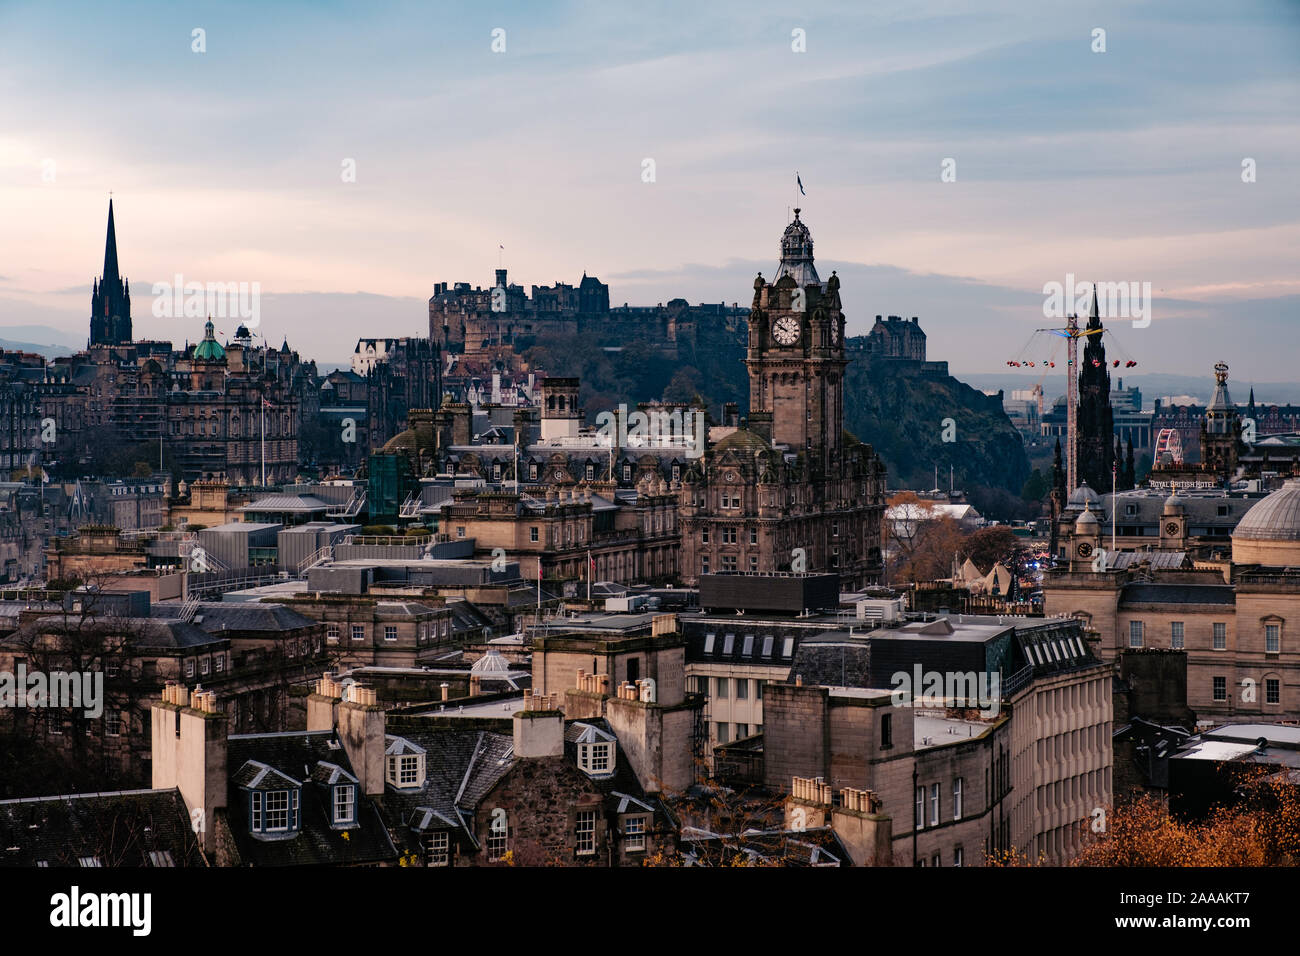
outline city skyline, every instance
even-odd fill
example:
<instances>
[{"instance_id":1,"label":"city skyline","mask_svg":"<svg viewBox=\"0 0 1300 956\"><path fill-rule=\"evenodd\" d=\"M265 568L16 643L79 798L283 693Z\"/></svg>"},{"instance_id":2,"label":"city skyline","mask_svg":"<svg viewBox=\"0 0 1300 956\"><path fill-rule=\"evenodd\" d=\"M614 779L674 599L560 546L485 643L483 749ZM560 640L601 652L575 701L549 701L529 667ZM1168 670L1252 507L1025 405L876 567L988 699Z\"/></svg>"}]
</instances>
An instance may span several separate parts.
<instances>
[{"instance_id":1,"label":"city skyline","mask_svg":"<svg viewBox=\"0 0 1300 956\"><path fill-rule=\"evenodd\" d=\"M743 301L756 270L770 277L777 255L770 237L797 200L818 237L820 261L843 276L847 334L865 334L876 314L920 315L934 348L960 372L998 367L1041 319L1042 286L1071 272L1084 279L1152 282L1155 299L1151 329L1118 330L1148 372L1204 368L1220 357L1255 380L1284 379L1300 282L1290 272L1299 250L1296 87L1285 73L1299 22L1292 7L1258 2L1256 20L1221 20L1209 4L1181 5L1176 22L1155 9L1086 4L1072 17L1015 16L1010 5L978 12L944 3L868 15L849 8L804 18L774 9L693 11L689 22L647 12L615 28L594 8L574 6L545 14L512 6L480 16L388 4L363 24L241 7L208 16L136 3L132 34L95 8L69 8L45 23L65 40L35 64L29 51L41 48L36 6L12 5L0 14L6 56L0 83L16 94L19 74L58 77L32 94L8 97L8 133L0 139L1 197L13 214L0 229L0 303L5 325L82 329L110 190L115 194L123 274L135 280L137 336L195 341L202 329L149 314L149 285L180 273L195 280L260 282L267 339L310 342L314 359L343 362L366 326L418 335L435 281L489 285L498 257L524 287L595 275L610 284L612 303ZM104 36L120 40L108 91L97 65ZM1257 161L1257 182L1241 182L1244 157ZM956 159L956 182L940 182L943 159ZM1106 53L1092 52L1094 28L1106 29ZM655 182L642 182L643 159L655 159ZM807 53L793 53L793 30L803 30ZM191 52L193 29L203 29L204 53ZM495 28L505 29L503 53L491 52ZM356 182L343 182L343 163L356 160ZM114 109L87 109L109 91ZM746 84L719 81L747 72Z\"/></svg>"}]
</instances>

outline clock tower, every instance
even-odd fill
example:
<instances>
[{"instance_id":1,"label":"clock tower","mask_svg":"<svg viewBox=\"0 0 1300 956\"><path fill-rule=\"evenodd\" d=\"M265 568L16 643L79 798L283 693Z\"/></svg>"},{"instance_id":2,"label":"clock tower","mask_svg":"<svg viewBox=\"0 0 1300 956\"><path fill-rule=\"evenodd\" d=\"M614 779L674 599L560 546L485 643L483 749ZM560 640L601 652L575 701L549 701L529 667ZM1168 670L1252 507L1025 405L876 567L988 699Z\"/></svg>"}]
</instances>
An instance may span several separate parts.
<instances>
[{"instance_id":1,"label":"clock tower","mask_svg":"<svg viewBox=\"0 0 1300 956\"><path fill-rule=\"evenodd\" d=\"M773 283L767 283L760 274L755 280L746 363L750 381L750 416L753 428L774 443L805 454L822 468L828 467L842 445L844 370L847 364L843 349L844 325L838 278L834 273L824 283L816 273L811 235L797 208L781 239L781 257Z\"/></svg>"}]
</instances>

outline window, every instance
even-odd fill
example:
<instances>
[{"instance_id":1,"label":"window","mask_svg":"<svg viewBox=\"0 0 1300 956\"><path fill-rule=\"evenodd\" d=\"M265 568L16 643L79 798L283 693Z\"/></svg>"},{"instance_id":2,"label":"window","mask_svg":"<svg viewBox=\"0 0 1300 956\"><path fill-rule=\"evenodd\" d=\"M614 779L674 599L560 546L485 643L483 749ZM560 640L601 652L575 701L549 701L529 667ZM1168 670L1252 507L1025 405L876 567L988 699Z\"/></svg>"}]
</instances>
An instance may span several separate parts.
<instances>
[{"instance_id":1,"label":"window","mask_svg":"<svg viewBox=\"0 0 1300 956\"><path fill-rule=\"evenodd\" d=\"M465 526L457 526L456 531L456 536L459 538L464 538L466 535L466 530Z\"/></svg>"},{"instance_id":2,"label":"window","mask_svg":"<svg viewBox=\"0 0 1300 956\"><path fill-rule=\"evenodd\" d=\"M940 784L935 783L931 785L930 802L930 818L932 826L937 826L940 821Z\"/></svg>"},{"instance_id":3,"label":"window","mask_svg":"<svg viewBox=\"0 0 1300 956\"><path fill-rule=\"evenodd\" d=\"M772 655L774 640L774 636L768 635L763 637L762 649L761 653L764 658L768 658Z\"/></svg>"},{"instance_id":4,"label":"window","mask_svg":"<svg viewBox=\"0 0 1300 956\"><path fill-rule=\"evenodd\" d=\"M963 849L960 845L954 848L953 867L961 867L964 863L964 858Z\"/></svg>"},{"instance_id":5,"label":"window","mask_svg":"<svg viewBox=\"0 0 1300 956\"><path fill-rule=\"evenodd\" d=\"M535 526L530 526L529 531L529 541L535 543L539 541L539 528Z\"/></svg>"},{"instance_id":6,"label":"window","mask_svg":"<svg viewBox=\"0 0 1300 956\"><path fill-rule=\"evenodd\" d=\"M418 786L419 776L419 755L415 754L394 755L389 758L389 773L390 781L401 787Z\"/></svg>"},{"instance_id":7,"label":"window","mask_svg":"<svg viewBox=\"0 0 1300 956\"><path fill-rule=\"evenodd\" d=\"M752 656L753 648L755 637L752 633L744 636L743 640L742 653L743 656L748 657Z\"/></svg>"},{"instance_id":8,"label":"window","mask_svg":"<svg viewBox=\"0 0 1300 956\"><path fill-rule=\"evenodd\" d=\"M504 810L495 810L493 815L486 843L488 862L500 861L505 857L508 846L508 821Z\"/></svg>"},{"instance_id":9,"label":"window","mask_svg":"<svg viewBox=\"0 0 1300 956\"><path fill-rule=\"evenodd\" d=\"M365 638L365 629L363 625L352 625L351 630L351 636L353 641L363 641Z\"/></svg>"},{"instance_id":10,"label":"window","mask_svg":"<svg viewBox=\"0 0 1300 956\"><path fill-rule=\"evenodd\" d=\"M794 642L794 637L786 637L783 642L782 656L785 658L790 658L793 656Z\"/></svg>"},{"instance_id":11,"label":"window","mask_svg":"<svg viewBox=\"0 0 1300 956\"><path fill-rule=\"evenodd\" d=\"M326 635L327 643L333 644L337 644L339 639L339 628L337 624L327 624Z\"/></svg>"},{"instance_id":12,"label":"window","mask_svg":"<svg viewBox=\"0 0 1300 956\"><path fill-rule=\"evenodd\" d=\"M703 652L707 654L713 653L716 637L715 633L706 633Z\"/></svg>"},{"instance_id":13,"label":"window","mask_svg":"<svg viewBox=\"0 0 1300 956\"><path fill-rule=\"evenodd\" d=\"M758 545L758 537L757 530L751 528L749 531L749 541L750 545Z\"/></svg>"},{"instance_id":14,"label":"window","mask_svg":"<svg viewBox=\"0 0 1300 956\"><path fill-rule=\"evenodd\" d=\"M443 830L433 832L425 835L423 841L426 867L441 867L449 865L450 853L449 833Z\"/></svg>"},{"instance_id":15,"label":"window","mask_svg":"<svg viewBox=\"0 0 1300 956\"><path fill-rule=\"evenodd\" d=\"M735 682L735 699L740 700L748 699L748 688L749 680L745 678L737 678Z\"/></svg>"},{"instance_id":16,"label":"window","mask_svg":"<svg viewBox=\"0 0 1300 956\"><path fill-rule=\"evenodd\" d=\"M585 471L585 478L589 481L594 480L595 476L595 469L593 464L587 464Z\"/></svg>"},{"instance_id":17,"label":"window","mask_svg":"<svg viewBox=\"0 0 1300 956\"><path fill-rule=\"evenodd\" d=\"M1265 680L1266 692L1266 703L1275 705L1281 703L1280 694L1280 679L1274 678L1269 678Z\"/></svg>"},{"instance_id":18,"label":"window","mask_svg":"<svg viewBox=\"0 0 1300 956\"><path fill-rule=\"evenodd\" d=\"M1279 653L1280 649L1280 625L1276 624L1269 624L1265 626L1265 649L1266 653Z\"/></svg>"},{"instance_id":19,"label":"window","mask_svg":"<svg viewBox=\"0 0 1300 956\"><path fill-rule=\"evenodd\" d=\"M1220 622L1213 623L1213 649L1218 650L1222 650L1226 649L1226 623Z\"/></svg>"},{"instance_id":20,"label":"window","mask_svg":"<svg viewBox=\"0 0 1300 956\"><path fill-rule=\"evenodd\" d=\"M632 469L630 465L626 464L623 467L623 482L630 482L632 475Z\"/></svg>"},{"instance_id":21,"label":"window","mask_svg":"<svg viewBox=\"0 0 1300 956\"><path fill-rule=\"evenodd\" d=\"M214 668L216 673L223 673L225 666L225 654L217 654L214 659Z\"/></svg>"},{"instance_id":22,"label":"window","mask_svg":"<svg viewBox=\"0 0 1300 956\"><path fill-rule=\"evenodd\" d=\"M736 726L736 740L740 740L749 736L749 728L747 723L738 723Z\"/></svg>"},{"instance_id":23,"label":"window","mask_svg":"<svg viewBox=\"0 0 1300 956\"><path fill-rule=\"evenodd\" d=\"M596 814L594 810L577 811L576 826L576 852L580 855L587 855L594 854L596 849L595 838Z\"/></svg>"},{"instance_id":24,"label":"window","mask_svg":"<svg viewBox=\"0 0 1300 956\"><path fill-rule=\"evenodd\" d=\"M79 865L84 868L102 868L102 864L97 856L83 856L78 858Z\"/></svg>"},{"instance_id":25,"label":"window","mask_svg":"<svg viewBox=\"0 0 1300 956\"><path fill-rule=\"evenodd\" d=\"M953 790L953 794L954 820L961 820L963 811L963 777L958 777L954 779Z\"/></svg>"},{"instance_id":26,"label":"window","mask_svg":"<svg viewBox=\"0 0 1300 956\"><path fill-rule=\"evenodd\" d=\"M187 659L185 662L184 669L186 678L193 678L195 671L195 663L193 659Z\"/></svg>"},{"instance_id":27,"label":"window","mask_svg":"<svg viewBox=\"0 0 1300 956\"><path fill-rule=\"evenodd\" d=\"M169 850L162 850L160 851L150 851L148 854L150 865L154 867L175 867L175 863Z\"/></svg>"},{"instance_id":28,"label":"window","mask_svg":"<svg viewBox=\"0 0 1300 956\"><path fill-rule=\"evenodd\" d=\"M761 679L755 681L755 700L763 700L763 682Z\"/></svg>"},{"instance_id":29,"label":"window","mask_svg":"<svg viewBox=\"0 0 1300 956\"><path fill-rule=\"evenodd\" d=\"M1134 648L1139 648L1143 646L1143 621L1130 621L1129 647Z\"/></svg>"},{"instance_id":30,"label":"window","mask_svg":"<svg viewBox=\"0 0 1300 956\"><path fill-rule=\"evenodd\" d=\"M264 796L265 810L264 829L270 831L281 831L289 829L290 811L290 791L286 790L266 792Z\"/></svg>"},{"instance_id":31,"label":"window","mask_svg":"<svg viewBox=\"0 0 1300 956\"><path fill-rule=\"evenodd\" d=\"M647 818L643 816L635 816L626 818L625 829L625 849L629 852L638 852L646 849L646 830Z\"/></svg>"},{"instance_id":32,"label":"window","mask_svg":"<svg viewBox=\"0 0 1300 956\"><path fill-rule=\"evenodd\" d=\"M582 744L579 748L579 768L590 774L606 774L611 772L613 745L612 741L595 743Z\"/></svg>"},{"instance_id":33,"label":"window","mask_svg":"<svg viewBox=\"0 0 1300 956\"><path fill-rule=\"evenodd\" d=\"M883 713L881 723L881 749L888 749L892 747L892 714L888 713Z\"/></svg>"},{"instance_id":34,"label":"window","mask_svg":"<svg viewBox=\"0 0 1300 956\"><path fill-rule=\"evenodd\" d=\"M50 712L47 717L47 723L48 733L52 735L63 735L61 714L57 712Z\"/></svg>"},{"instance_id":35,"label":"window","mask_svg":"<svg viewBox=\"0 0 1300 956\"><path fill-rule=\"evenodd\" d=\"M385 625L384 632L384 640L387 642L396 642L398 638L398 630L396 625Z\"/></svg>"},{"instance_id":36,"label":"window","mask_svg":"<svg viewBox=\"0 0 1300 956\"><path fill-rule=\"evenodd\" d=\"M719 699L726 699L729 695L729 678L715 678L715 696Z\"/></svg>"},{"instance_id":37,"label":"window","mask_svg":"<svg viewBox=\"0 0 1300 956\"><path fill-rule=\"evenodd\" d=\"M723 654L728 656L733 655L735 638L734 632L724 635Z\"/></svg>"},{"instance_id":38,"label":"window","mask_svg":"<svg viewBox=\"0 0 1300 956\"><path fill-rule=\"evenodd\" d=\"M915 796L915 803L914 826L917 830L924 828L924 816L925 790L924 786L917 786Z\"/></svg>"},{"instance_id":39,"label":"window","mask_svg":"<svg viewBox=\"0 0 1300 956\"><path fill-rule=\"evenodd\" d=\"M702 573L708 574L710 570L710 563L708 557L703 557L701 560L701 565Z\"/></svg>"},{"instance_id":40,"label":"window","mask_svg":"<svg viewBox=\"0 0 1300 956\"><path fill-rule=\"evenodd\" d=\"M709 529L706 527L701 530L701 543L705 544L709 544Z\"/></svg>"},{"instance_id":41,"label":"window","mask_svg":"<svg viewBox=\"0 0 1300 956\"><path fill-rule=\"evenodd\" d=\"M751 573L757 573L758 569L758 560L757 556L749 556L749 569Z\"/></svg>"},{"instance_id":42,"label":"window","mask_svg":"<svg viewBox=\"0 0 1300 956\"><path fill-rule=\"evenodd\" d=\"M735 528L725 527L722 530L722 543L727 544L733 544L737 543L737 533Z\"/></svg>"},{"instance_id":43,"label":"window","mask_svg":"<svg viewBox=\"0 0 1300 956\"><path fill-rule=\"evenodd\" d=\"M1171 623L1171 649L1184 649L1184 622L1175 621Z\"/></svg>"},{"instance_id":44,"label":"window","mask_svg":"<svg viewBox=\"0 0 1300 956\"><path fill-rule=\"evenodd\" d=\"M120 712L114 711L109 711L106 715L106 734L109 736L120 736L122 729L122 717Z\"/></svg>"},{"instance_id":45,"label":"window","mask_svg":"<svg viewBox=\"0 0 1300 956\"><path fill-rule=\"evenodd\" d=\"M355 788L350 785L334 787L334 822L339 825L353 822L355 818Z\"/></svg>"},{"instance_id":46,"label":"window","mask_svg":"<svg viewBox=\"0 0 1300 956\"><path fill-rule=\"evenodd\" d=\"M208 657L204 657L200 662L200 674L204 676L208 675L210 671L210 660Z\"/></svg>"},{"instance_id":47,"label":"window","mask_svg":"<svg viewBox=\"0 0 1300 956\"><path fill-rule=\"evenodd\" d=\"M717 722L715 725L715 735L718 743L728 743L728 724L724 722Z\"/></svg>"},{"instance_id":48,"label":"window","mask_svg":"<svg viewBox=\"0 0 1300 956\"><path fill-rule=\"evenodd\" d=\"M1212 678L1213 694L1214 701L1226 701L1226 677L1222 676L1216 676Z\"/></svg>"},{"instance_id":49,"label":"window","mask_svg":"<svg viewBox=\"0 0 1300 956\"><path fill-rule=\"evenodd\" d=\"M106 664L106 678L116 678L120 676L121 670L121 666L120 662L113 661Z\"/></svg>"}]
</instances>

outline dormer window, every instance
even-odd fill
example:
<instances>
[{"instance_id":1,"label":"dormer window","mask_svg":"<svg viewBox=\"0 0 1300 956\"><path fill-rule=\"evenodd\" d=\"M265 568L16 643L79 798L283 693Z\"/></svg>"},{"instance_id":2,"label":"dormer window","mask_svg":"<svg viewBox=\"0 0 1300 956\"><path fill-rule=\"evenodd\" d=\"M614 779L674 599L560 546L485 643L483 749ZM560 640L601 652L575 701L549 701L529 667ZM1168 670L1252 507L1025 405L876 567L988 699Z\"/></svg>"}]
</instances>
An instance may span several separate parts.
<instances>
[{"instance_id":1,"label":"dormer window","mask_svg":"<svg viewBox=\"0 0 1300 956\"><path fill-rule=\"evenodd\" d=\"M386 778L388 784L399 789L410 789L423 787L425 780L425 750L400 737L387 736L388 746L386 750Z\"/></svg>"},{"instance_id":2,"label":"dormer window","mask_svg":"<svg viewBox=\"0 0 1300 956\"><path fill-rule=\"evenodd\" d=\"M302 783L260 761L249 760L233 778L247 794L248 828L251 836L261 839L296 836L301 824L300 805Z\"/></svg>"},{"instance_id":3,"label":"dormer window","mask_svg":"<svg viewBox=\"0 0 1300 956\"><path fill-rule=\"evenodd\" d=\"M596 779L613 776L616 768L616 747L617 741L615 736L593 725L577 723L572 726L571 732L576 732L577 762L580 769L589 776Z\"/></svg>"}]
</instances>

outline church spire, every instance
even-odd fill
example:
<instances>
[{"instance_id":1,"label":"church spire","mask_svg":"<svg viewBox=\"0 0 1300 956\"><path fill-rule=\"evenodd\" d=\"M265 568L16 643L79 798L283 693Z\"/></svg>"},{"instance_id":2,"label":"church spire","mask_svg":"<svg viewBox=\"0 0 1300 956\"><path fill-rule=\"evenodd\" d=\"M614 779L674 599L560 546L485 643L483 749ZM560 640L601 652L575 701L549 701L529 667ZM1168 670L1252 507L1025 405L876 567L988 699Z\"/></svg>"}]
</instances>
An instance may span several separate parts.
<instances>
[{"instance_id":1,"label":"church spire","mask_svg":"<svg viewBox=\"0 0 1300 956\"><path fill-rule=\"evenodd\" d=\"M119 277L118 259L112 199L110 198L103 277L110 282L115 282Z\"/></svg>"}]
</instances>

